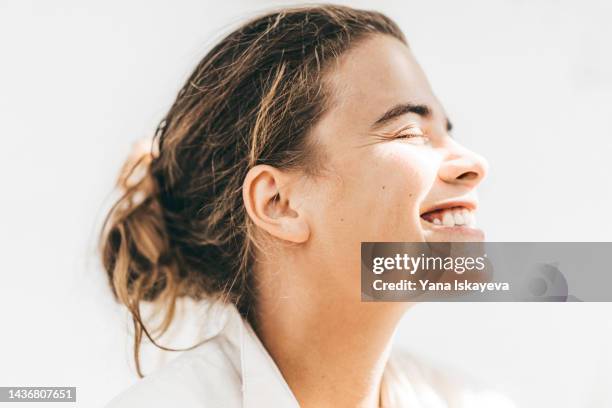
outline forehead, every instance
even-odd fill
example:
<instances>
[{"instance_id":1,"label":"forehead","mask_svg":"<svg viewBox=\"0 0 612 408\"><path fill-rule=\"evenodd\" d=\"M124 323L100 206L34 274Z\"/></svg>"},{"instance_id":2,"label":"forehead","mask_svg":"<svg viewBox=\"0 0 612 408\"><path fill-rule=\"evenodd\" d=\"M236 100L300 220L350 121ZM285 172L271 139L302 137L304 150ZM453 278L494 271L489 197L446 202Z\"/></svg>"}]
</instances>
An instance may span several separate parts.
<instances>
[{"instance_id":1,"label":"forehead","mask_svg":"<svg viewBox=\"0 0 612 408\"><path fill-rule=\"evenodd\" d=\"M323 127L339 127L365 130L388 109L400 103L411 103L429 105L432 109L433 119L444 118L443 109L433 93L424 73L407 46L392 36L376 34L364 39L340 57L330 68L326 75L325 81L331 97L329 109L319 125Z\"/></svg>"}]
</instances>

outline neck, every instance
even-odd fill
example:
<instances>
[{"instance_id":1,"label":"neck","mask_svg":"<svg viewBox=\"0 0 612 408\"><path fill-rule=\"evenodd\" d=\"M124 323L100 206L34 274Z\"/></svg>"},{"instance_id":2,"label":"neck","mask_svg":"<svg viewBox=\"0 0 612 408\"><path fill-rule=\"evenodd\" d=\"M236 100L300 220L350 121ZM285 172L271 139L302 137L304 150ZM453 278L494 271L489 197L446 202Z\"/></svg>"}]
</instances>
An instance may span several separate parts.
<instances>
[{"instance_id":1,"label":"neck","mask_svg":"<svg viewBox=\"0 0 612 408\"><path fill-rule=\"evenodd\" d=\"M404 303L366 303L359 300L341 301L325 290L308 290L306 285L284 285L283 296L259 296L254 327L262 342L279 368L283 376L302 407L379 407L381 380L390 351L392 338L398 322L407 307Z\"/></svg>"}]
</instances>

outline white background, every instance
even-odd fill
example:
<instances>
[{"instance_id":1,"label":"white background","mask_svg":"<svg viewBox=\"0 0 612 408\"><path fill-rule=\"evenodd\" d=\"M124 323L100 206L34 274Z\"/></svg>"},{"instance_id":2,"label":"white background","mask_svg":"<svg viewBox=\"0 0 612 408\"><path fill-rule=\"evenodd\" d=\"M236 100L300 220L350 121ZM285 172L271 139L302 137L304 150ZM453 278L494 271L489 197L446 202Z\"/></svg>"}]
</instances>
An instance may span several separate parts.
<instances>
[{"instance_id":1,"label":"white background","mask_svg":"<svg viewBox=\"0 0 612 408\"><path fill-rule=\"evenodd\" d=\"M220 31L272 3L263 1L17 1L0 3L0 170L2 186L0 205L0 238L2 261L0 288L0 385L77 385L79 407L99 406L134 381L125 314L113 301L94 253L98 225L110 202L113 180L133 141L151 134L185 79ZM480 223L492 241L612 241L612 102L611 1L420 1L358 1L342 3L384 11L400 24L455 125L454 136L489 159L492 171L481 191ZM458 368L505 391L525 407L612 407L612 304L420 304L405 316L396 340L419 353Z\"/></svg>"}]
</instances>

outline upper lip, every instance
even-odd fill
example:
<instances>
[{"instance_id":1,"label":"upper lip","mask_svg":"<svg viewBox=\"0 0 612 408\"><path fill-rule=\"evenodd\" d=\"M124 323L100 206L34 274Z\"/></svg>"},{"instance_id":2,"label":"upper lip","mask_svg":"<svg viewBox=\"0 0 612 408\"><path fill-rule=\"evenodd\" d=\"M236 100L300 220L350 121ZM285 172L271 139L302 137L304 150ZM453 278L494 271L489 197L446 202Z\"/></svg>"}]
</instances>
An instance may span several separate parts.
<instances>
[{"instance_id":1,"label":"upper lip","mask_svg":"<svg viewBox=\"0 0 612 408\"><path fill-rule=\"evenodd\" d=\"M476 200L469 199L467 200L460 200L452 199L454 200L449 200L438 203L430 207L427 207L423 212L422 210L421 215L434 211L439 210L452 208L457 207L463 207L471 211L476 211L478 204Z\"/></svg>"}]
</instances>

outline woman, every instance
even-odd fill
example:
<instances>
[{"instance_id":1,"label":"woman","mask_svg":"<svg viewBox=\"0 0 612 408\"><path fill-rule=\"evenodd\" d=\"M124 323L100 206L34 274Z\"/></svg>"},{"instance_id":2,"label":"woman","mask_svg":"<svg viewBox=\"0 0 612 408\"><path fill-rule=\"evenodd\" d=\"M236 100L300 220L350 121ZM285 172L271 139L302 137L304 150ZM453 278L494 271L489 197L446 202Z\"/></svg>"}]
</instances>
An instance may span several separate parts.
<instances>
[{"instance_id":1,"label":"woman","mask_svg":"<svg viewBox=\"0 0 612 408\"><path fill-rule=\"evenodd\" d=\"M442 379L390 348L394 331L409 303L361 303L360 298L360 242L365 241L441 241L482 240L482 231L472 227L471 218L477 207L474 191L487 172L485 161L450 138L451 124L396 24L380 13L329 5L280 10L252 20L227 36L203 58L178 95L155 135L153 150L126 166L120 182L125 192L107 217L102 240L103 260L115 296L131 310L135 327L135 354L139 375L138 349L143 336L152 337L139 311L142 302L152 302L163 307L162 333L172 322L176 300L185 297L216 302L217 312L210 313L207 323L219 328L210 337L116 398L109 406L252 407L371 407L462 406L480 401L487 406L502 406L499 398L469 392Z\"/></svg>"}]
</instances>

